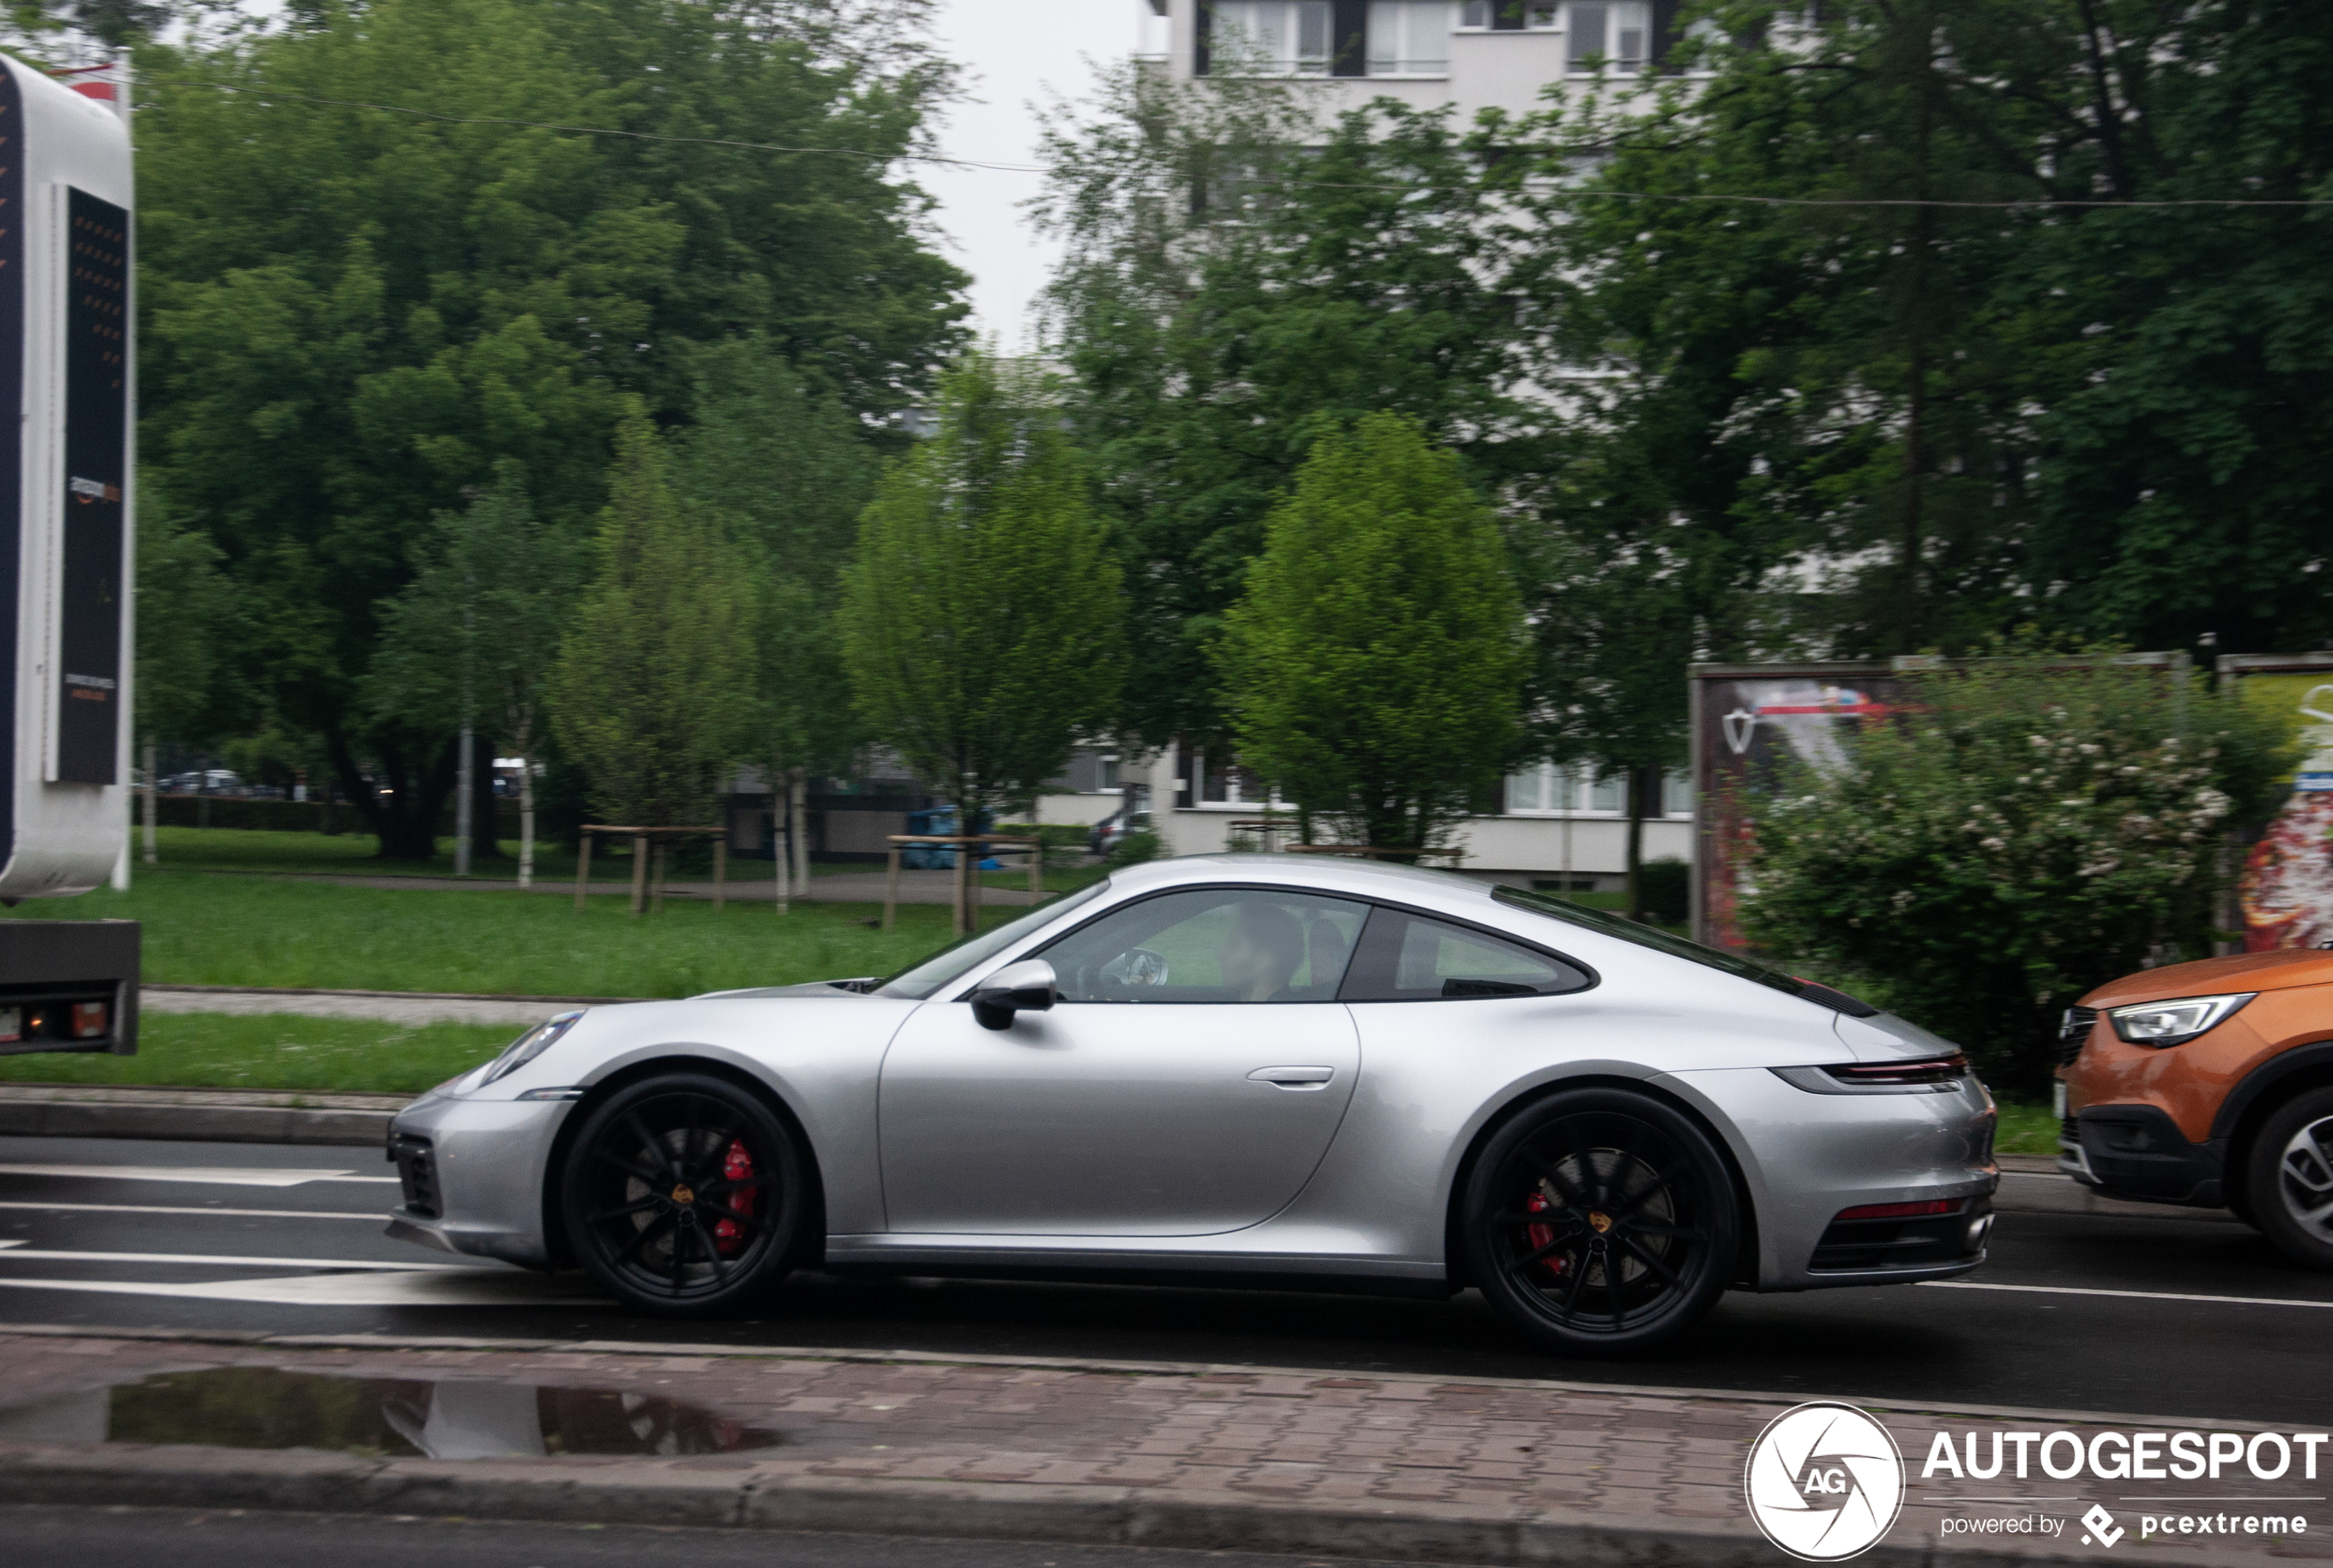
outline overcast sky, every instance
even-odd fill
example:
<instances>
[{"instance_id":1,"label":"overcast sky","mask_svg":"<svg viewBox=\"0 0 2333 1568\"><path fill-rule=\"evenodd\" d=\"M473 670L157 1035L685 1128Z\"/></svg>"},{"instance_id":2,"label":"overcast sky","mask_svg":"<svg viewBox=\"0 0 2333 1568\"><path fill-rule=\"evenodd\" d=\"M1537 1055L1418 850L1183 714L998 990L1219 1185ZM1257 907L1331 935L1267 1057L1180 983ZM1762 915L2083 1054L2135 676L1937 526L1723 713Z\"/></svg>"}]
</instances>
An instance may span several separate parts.
<instances>
[{"instance_id":1,"label":"overcast sky","mask_svg":"<svg viewBox=\"0 0 2333 1568\"><path fill-rule=\"evenodd\" d=\"M949 156L1024 165L1036 162L1038 121L1030 106L1057 94L1078 99L1093 91L1096 69L1124 59L1142 44L1150 11L1145 0L946 0L940 24L940 46L967 68L968 99L952 106L941 133L942 149ZM1029 304L1047 276L1054 249L1032 232L1021 205L1039 192L1037 175L928 166L917 177L941 204L939 218L956 264L971 274L975 330L1008 354L1031 348Z\"/></svg>"}]
</instances>

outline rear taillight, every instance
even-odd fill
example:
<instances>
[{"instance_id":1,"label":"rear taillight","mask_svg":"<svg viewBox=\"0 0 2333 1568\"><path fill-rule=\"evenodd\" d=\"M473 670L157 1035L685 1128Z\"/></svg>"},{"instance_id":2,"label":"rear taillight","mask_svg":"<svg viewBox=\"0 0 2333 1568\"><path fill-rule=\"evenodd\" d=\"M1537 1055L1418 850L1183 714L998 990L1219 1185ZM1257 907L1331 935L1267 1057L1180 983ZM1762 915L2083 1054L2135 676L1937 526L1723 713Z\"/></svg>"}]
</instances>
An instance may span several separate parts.
<instances>
[{"instance_id":1,"label":"rear taillight","mask_svg":"<svg viewBox=\"0 0 2333 1568\"><path fill-rule=\"evenodd\" d=\"M1950 1083L1968 1077L1970 1066L1965 1055L1957 1053L1949 1055L1902 1061L1827 1066L1824 1071L1843 1084L1876 1087L1914 1086Z\"/></svg>"}]
</instances>

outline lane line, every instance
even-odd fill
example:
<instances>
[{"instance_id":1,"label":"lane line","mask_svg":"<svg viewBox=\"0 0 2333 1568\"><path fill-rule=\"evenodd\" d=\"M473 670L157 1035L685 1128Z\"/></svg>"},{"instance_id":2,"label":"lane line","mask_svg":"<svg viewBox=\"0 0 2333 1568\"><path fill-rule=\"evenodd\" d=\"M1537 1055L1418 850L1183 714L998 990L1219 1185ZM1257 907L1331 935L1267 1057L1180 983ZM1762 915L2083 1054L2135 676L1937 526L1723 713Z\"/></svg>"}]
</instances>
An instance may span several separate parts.
<instances>
[{"instance_id":1,"label":"lane line","mask_svg":"<svg viewBox=\"0 0 2333 1568\"><path fill-rule=\"evenodd\" d=\"M67 1178L80 1179L117 1179L266 1187L291 1187L314 1182L333 1182L397 1185L397 1177L363 1177L344 1169L278 1169L250 1168L184 1168L0 1163L0 1175Z\"/></svg>"},{"instance_id":2,"label":"lane line","mask_svg":"<svg viewBox=\"0 0 2333 1568\"><path fill-rule=\"evenodd\" d=\"M0 1264L23 1259L89 1262L136 1263L230 1267L378 1271L475 1272L474 1266L424 1262L338 1260L326 1258L225 1255L62 1250L32 1248L17 1240L0 1241Z\"/></svg>"},{"instance_id":3,"label":"lane line","mask_svg":"<svg viewBox=\"0 0 2333 1568\"><path fill-rule=\"evenodd\" d=\"M2248 1304L2333 1310L2333 1301L2319 1301L2070 1287L1950 1280L1927 1280L1915 1283L1932 1288L2133 1299L2141 1301L2184 1302L2223 1305Z\"/></svg>"},{"instance_id":4,"label":"lane line","mask_svg":"<svg viewBox=\"0 0 2333 1568\"><path fill-rule=\"evenodd\" d=\"M381 1211L311 1211L85 1203L59 1201L0 1201L0 1210L193 1216L209 1216L357 1220L379 1223L385 1217Z\"/></svg>"}]
</instances>

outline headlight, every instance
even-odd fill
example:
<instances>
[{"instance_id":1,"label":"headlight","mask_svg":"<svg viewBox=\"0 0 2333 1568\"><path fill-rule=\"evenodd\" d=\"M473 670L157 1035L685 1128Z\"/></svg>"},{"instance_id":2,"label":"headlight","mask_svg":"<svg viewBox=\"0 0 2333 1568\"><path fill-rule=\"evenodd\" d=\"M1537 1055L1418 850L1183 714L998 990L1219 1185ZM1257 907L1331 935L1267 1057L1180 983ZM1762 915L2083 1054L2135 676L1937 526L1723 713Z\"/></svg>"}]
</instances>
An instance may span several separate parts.
<instances>
[{"instance_id":1,"label":"headlight","mask_svg":"<svg viewBox=\"0 0 2333 1568\"><path fill-rule=\"evenodd\" d=\"M582 1009L559 1014L535 1026L518 1038L490 1064L478 1085L481 1088L497 1080L536 1058L584 1015Z\"/></svg>"},{"instance_id":2,"label":"headlight","mask_svg":"<svg viewBox=\"0 0 2333 1568\"><path fill-rule=\"evenodd\" d=\"M2257 992L2202 997L2129 1005L2108 1010L2107 1015L2117 1036L2124 1042L2158 1047L2175 1046L2195 1039L2225 1021L2254 998Z\"/></svg>"}]
</instances>

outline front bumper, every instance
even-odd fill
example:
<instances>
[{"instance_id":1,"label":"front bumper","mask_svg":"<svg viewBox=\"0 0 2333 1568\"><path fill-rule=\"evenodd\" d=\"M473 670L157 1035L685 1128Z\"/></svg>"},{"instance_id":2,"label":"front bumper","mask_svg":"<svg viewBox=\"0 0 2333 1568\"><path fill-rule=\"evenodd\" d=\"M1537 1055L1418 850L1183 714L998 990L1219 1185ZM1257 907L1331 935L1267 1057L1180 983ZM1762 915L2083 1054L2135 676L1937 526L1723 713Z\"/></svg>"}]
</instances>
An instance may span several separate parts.
<instances>
[{"instance_id":1,"label":"front bumper","mask_svg":"<svg viewBox=\"0 0 2333 1568\"><path fill-rule=\"evenodd\" d=\"M2167 1111L2155 1105L2124 1103L2088 1106L2063 1120L2057 1168L2077 1181L2108 1197L2177 1206L2220 1207L2226 1203L2224 1149L2218 1143L2191 1144Z\"/></svg>"},{"instance_id":2,"label":"front bumper","mask_svg":"<svg viewBox=\"0 0 2333 1568\"><path fill-rule=\"evenodd\" d=\"M390 1214L388 1235L448 1252L547 1269L554 1260L546 1228L544 1200L551 1152L571 1102L462 1099L427 1095L399 1114L389 1129L388 1158L398 1167L404 1201Z\"/></svg>"}]
</instances>

